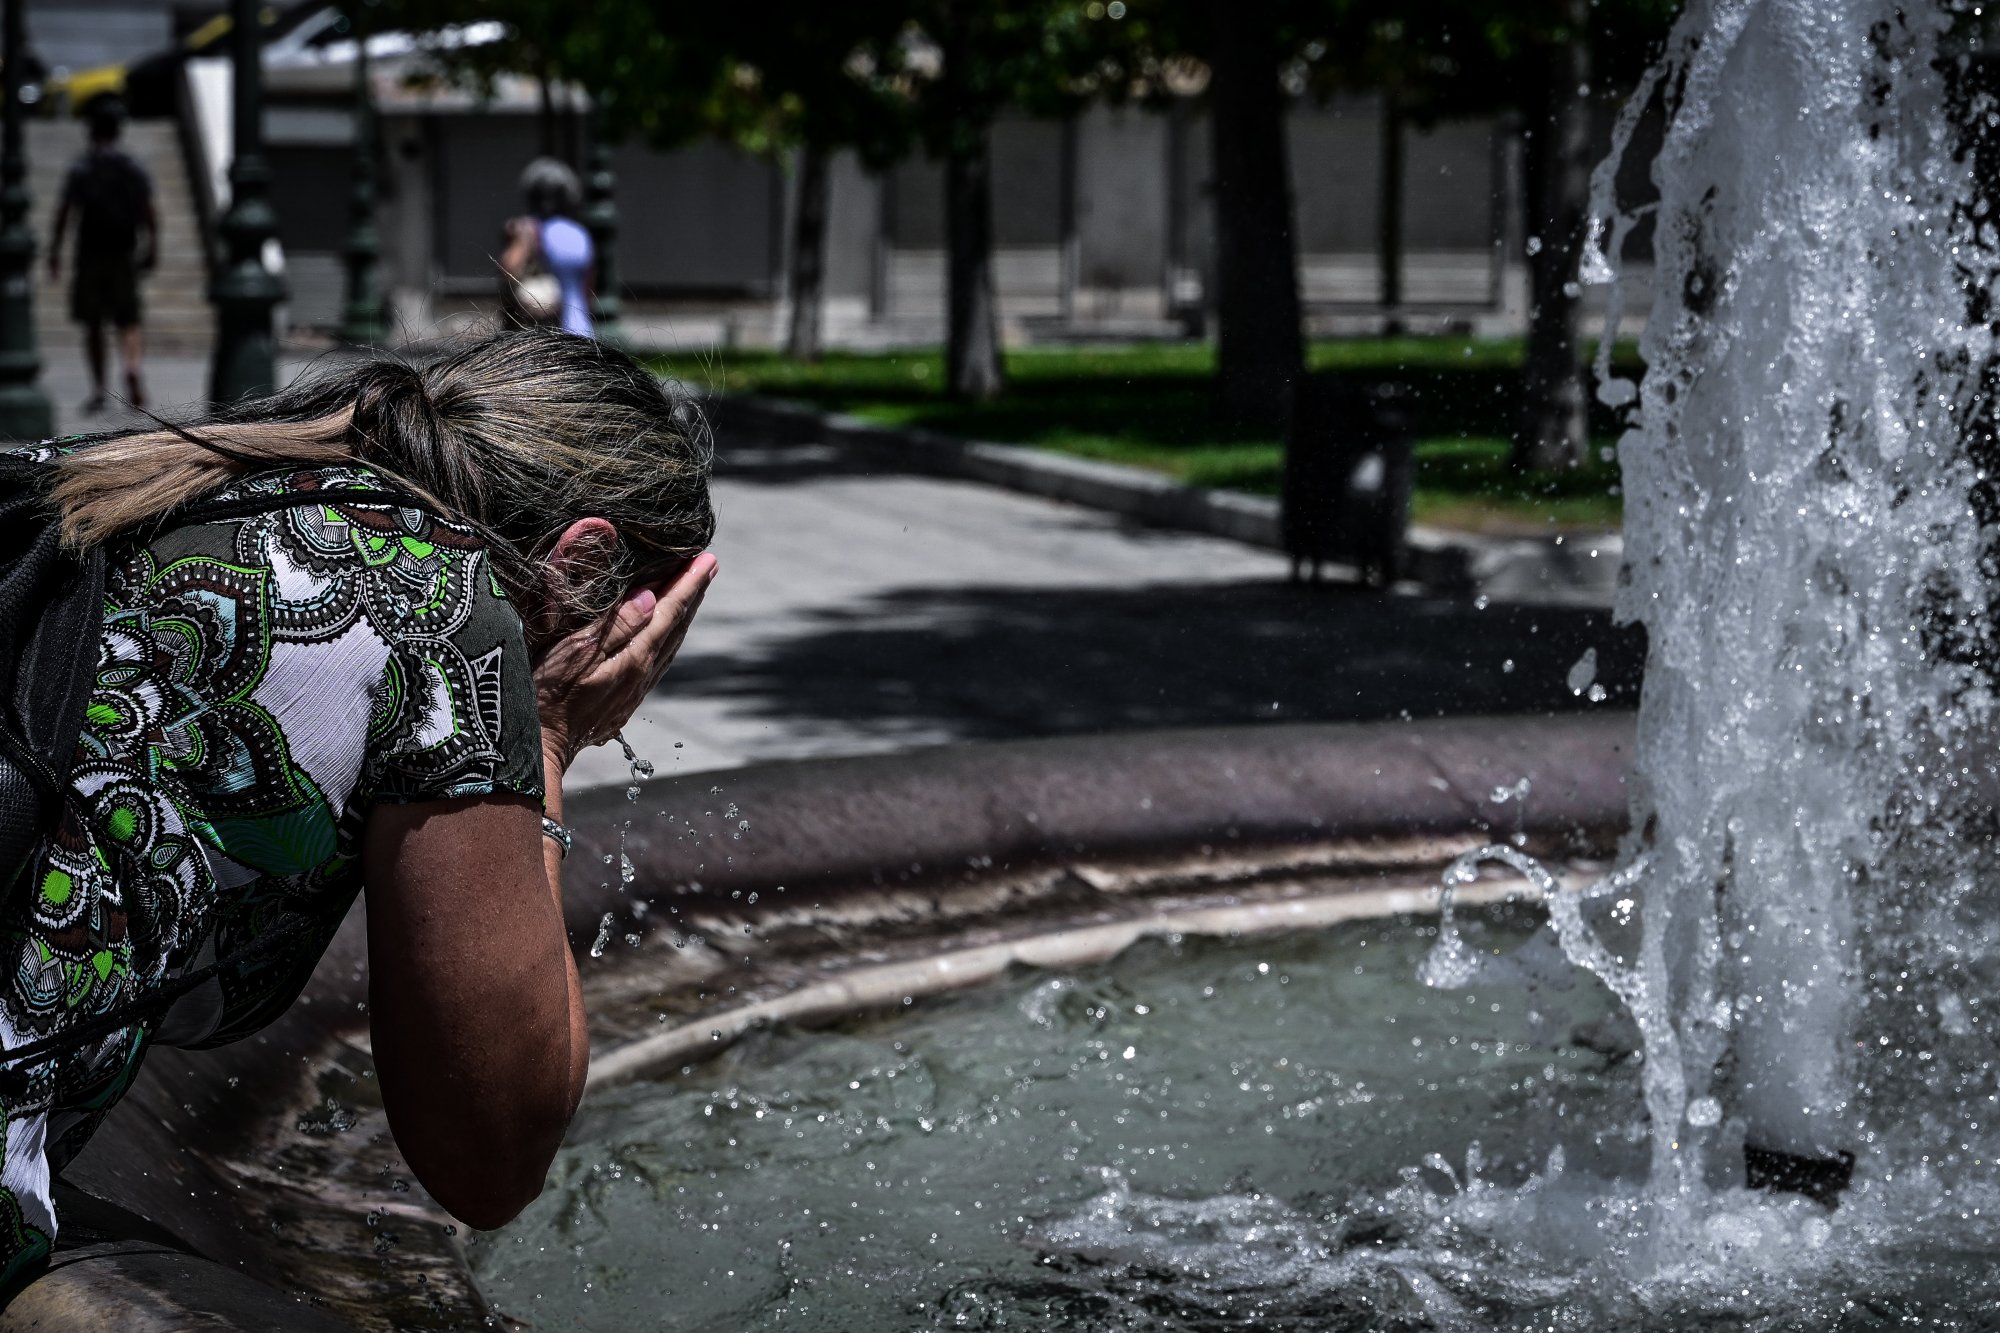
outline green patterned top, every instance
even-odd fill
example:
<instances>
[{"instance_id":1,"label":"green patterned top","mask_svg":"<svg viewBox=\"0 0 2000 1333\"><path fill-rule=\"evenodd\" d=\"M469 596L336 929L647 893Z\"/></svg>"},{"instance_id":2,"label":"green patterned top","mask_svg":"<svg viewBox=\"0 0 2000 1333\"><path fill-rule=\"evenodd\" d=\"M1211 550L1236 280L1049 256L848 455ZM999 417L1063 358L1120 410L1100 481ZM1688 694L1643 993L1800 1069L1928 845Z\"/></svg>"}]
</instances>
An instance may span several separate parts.
<instances>
[{"instance_id":1,"label":"green patterned top","mask_svg":"<svg viewBox=\"0 0 2000 1333\"><path fill-rule=\"evenodd\" d=\"M543 780L535 698L522 626L474 533L415 510L339 501L340 490L383 487L383 479L357 466L256 475L221 496L294 493L313 501L249 517L190 524L111 549L100 662L60 829L42 842L0 906L0 949L16 960L0 998L0 1045L12 1049L53 1034L228 954L289 920L302 927L175 1001L164 1015L26 1069L26 1091L6 1094L0 1188L0 1298L45 1261L57 1227L47 1186L128 1086L149 1043L204 1048L239 1038L270 1022L295 999L358 892L361 835L373 805L509 791L540 798Z\"/></svg>"}]
</instances>

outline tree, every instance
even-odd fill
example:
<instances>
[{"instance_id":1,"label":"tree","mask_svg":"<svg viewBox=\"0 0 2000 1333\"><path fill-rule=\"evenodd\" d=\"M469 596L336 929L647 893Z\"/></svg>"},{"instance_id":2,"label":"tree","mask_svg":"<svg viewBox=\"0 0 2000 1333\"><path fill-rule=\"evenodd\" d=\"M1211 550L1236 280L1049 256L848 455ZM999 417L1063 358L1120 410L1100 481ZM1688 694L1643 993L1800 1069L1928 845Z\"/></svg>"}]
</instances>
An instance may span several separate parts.
<instances>
[{"instance_id":1,"label":"tree","mask_svg":"<svg viewBox=\"0 0 2000 1333\"><path fill-rule=\"evenodd\" d=\"M559 84L579 84L593 95L614 89L621 93L606 122L615 138L637 131L674 143L699 134L715 120L716 108L726 97L727 68L721 50L701 32L663 26L646 0L595 0L585 9L567 0L383 0L381 26L433 34L473 24L498 23L498 36L478 43L432 42L426 48L441 78L489 94L499 75L526 75L537 79L541 104L540 148L547 155L562 156L553 92Z\"/></svg>"},{"instance_id":2,"label":"tree","mask_svg":"<svg viewBox=\"0 0 2000 1333\"><path fill-rule=\"evenodd\" d=\"M948 389L963 398L990 399L1003 387L992 271L991 125L1010 106L1043 113L1080 104L1090 96L1094 34L1083 3L1058 0L854 0L838 5L782 0L759 6L712 6L689 10L658 0L612 0L649 13L654 50L666 34L679 67L687 72L684 89L665 88L659 75L613 48L601 52L584 81L618 88L616 103L657 143L666 135L700 129L770 154L797 150L799 207L794 216L791 347L807 356L817 351L829 160L841 148L852 148L878 169L919 143L944 164L946 179Z\"/></svg>"},{"instance_id":3,"label":"tree","mask_svg":"<svg viewBox=\"0 0 2000 1333\"><path fill-rule=\"evenodd\" d=\"M1589 39L1590 0L1559 0L1559 18L1546 29L1531 58L1540 69L1524 88L1524 195L1529 208L1530 311L1514 457L1517 468L1548 471L1581 466L1588 454L1587 411L1579 348L1580 296L1579 271L1589 203L1591 132L1591 45Z\"/></svg>"},{"instance_id":4,"label":"tree","mask_svg":"<svg viewBox=\"0 0 2000 1333\"><path fill-rule=\"evenodd\" d=\"M777 0L761 6L722 6L709 10L704 21L714 29L714 43L737 65L730 113L718 128L746 148L775 158L790 154L797 170L787 284L790 310L786 341L787 354L803 360L818 359L823 324L825 244L832 160L843 148L855 151L866 166L880 171L907 153L913 136L905 95L878 77L870 53L891 45L905 26L904 6L894 3L823 4L813 0Z\"/></svg>"},{"instance_id":5,"label":"tree","mask_svg":"<svg viewBox=\"0 0 2000 1333\"><path fill-rule=\"evenodd\" d=\"M1216 244L1214 253L1218 407L1231 422L1256 430L1280 427L1288 388L1304 374L1304 352L1285 120L1287 94L1280 72L1296 69L1313 30L1344 8L1348 0L1133 0L1119 42L1095 52L1100 94L1160 102L1180 89L1206 97L1210 114Z\"/></svg>"},{"instance_id":6,"label":"tree","mask_svg":"<svg viewBox=\"0 0 2000 1333\"><path fill-rule=\"evenodd\" d=\"M992 122L1008 100L1009 64L1025 47L1033 17L1000 5L989 11L976 0L943 0L927 14L940 57L939 75L933 85L935 110L933 145L944 162L947 252L946 383L952 394L977 401L997 396L1005 383L999 352L997 306L992 267L993 256L990 135Z\"/></svg>"},{"instance_id":7,"label":"tree","mask_svg":"<svg viewBox=\"0 0 2000 1333\"><path fill-rule=\"evenodd\" d=\"M1448 55L1451 33L1429 21L1413 25L1405 17L1407 7L1388 0L1341 0L1323 6L1302 26L1307 36L1298 61L1309 87L1322 97L1334 92L1374 91L1380 99L1377 242L1380 302L1387 332L1401 332L1406 143L1408 127L1428 128L1435 123L1448 99L1446 91L1456 67Z\"/></svg>"},{"instance_id":8,"label":"tree","mask_svg":"<svg viewBox=\"0 0 2000 1333\"><path fill-rule=\"evenodd\" d=\"M1399 297L1403 125L1427 125L1444 116L1517 112L1522 126L1530 288L1529 334L1517 412L1515 460L1519 467L1551 469L1579 465L1586 453L1586 403L1579 354L1579 263L1586 230L1596 92L1591 87L1630 87L1653 57L1678 5L1672 0L1432 0L1417 20L1400 0L1322 0L1291 11L1303 75L1318 90L1376 91L1383 100L1382 210L1378 230L1384 304L1392 313Z\"/></svg>"},{"instance_id":9,"label":"tree","mask_svg":"<svg viewBox=\"0 0 2000 1333\"><path fill-rule=\"evenodd\" d=\"M978 400L996 396L1004 385L993 278L991 130L1002 110L1017 109L1040 115L1068 115L1099 95L1122 95L1127 66L1119 54L1129 42L1124 3L1080 3L1076 0L906 0L907 23L893 42L875 44L868 53L878 80L901 91L920 144L944 165L947 259L947 388L957 396Z\"/></svg>"},{"instance_id":10,"label":"tree","mask_svg":"<svg viewBox=\"0 0 2000 1333\"><path fill-rule=\"evenodd\" d=\"M1287 163L1284 98L1279 82L1280 14L1275 0L1204 0L1215 182L1217 355L1218 394L1222 409L1233 422L1252 427L1277 427L1289 388L1303 376L1304 363L1293 205Z\"/></svg>"}]
</instances>

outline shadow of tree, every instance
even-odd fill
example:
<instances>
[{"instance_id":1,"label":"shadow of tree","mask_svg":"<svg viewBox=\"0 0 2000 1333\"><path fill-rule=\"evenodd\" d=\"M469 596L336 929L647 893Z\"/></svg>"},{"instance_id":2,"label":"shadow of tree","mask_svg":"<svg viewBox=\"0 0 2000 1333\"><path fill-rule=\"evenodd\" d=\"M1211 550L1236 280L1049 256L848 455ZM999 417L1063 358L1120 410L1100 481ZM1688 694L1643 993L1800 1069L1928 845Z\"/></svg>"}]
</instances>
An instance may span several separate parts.
<instances>
[{"instance_id":1,"label":"shadow of tree","mask_svg":"<svg viewBox=\"0 0 2000 1333\"><path fill-rule=\"evenodd\" d=\"M1482 611L1458 600L1378 595L1350 588L1243 582L1122 589L988 587L906 590L823 612L753 656L690 653L675 664L673 694L724 700L747 714L810 729L815 722L926 732L945 739L996 739L1173 726L1529 713L1635 705L1645 655L1642 631L1613 626L1606 611L1496 604ZM1592 648L1605 698L1597 705L1570 689L1572 667Z\"/></svg>"}]
</instances>

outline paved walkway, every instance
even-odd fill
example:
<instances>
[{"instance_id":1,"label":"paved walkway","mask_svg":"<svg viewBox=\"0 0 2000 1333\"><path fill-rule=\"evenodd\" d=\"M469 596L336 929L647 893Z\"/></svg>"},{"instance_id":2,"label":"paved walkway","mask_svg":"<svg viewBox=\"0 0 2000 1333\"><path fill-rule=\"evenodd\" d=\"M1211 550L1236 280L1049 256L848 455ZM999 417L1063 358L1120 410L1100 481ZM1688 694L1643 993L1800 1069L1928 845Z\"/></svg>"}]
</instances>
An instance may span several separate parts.
<instances>
[{"instance_id":1,"label":"paved walkway","mask_svg":"<svg viewBox=\"0 0 2000 1333\"><path fill-rule=\"evenodd\" d=\"M1594 707L1568 684L1573 666L1594 647L1608 706L1631 701L1640 670L1638 644L1599 611L1379 595L1341 586L1292 588L1280 557L1223 539L1134 528L1102 514L968 483L860 471L824 449L764 449L729 440L716 485L721 573L676 667L630 729L630 740L664 772L713 770L761 760L885 751L964 740L1258 721L1348 720ZM45 376L64 430L117 424L125 415L80 419L85 379L75 348L44 348ZM149 362L149 386L159 410L202 396L208 366L192 357L158 357ZM614 746L586 753L572 776L578 786L626 780L626 767Z\"/></svg>"},{"instance_id":2,"label":"paved walkway","mask_svg":"<svg viewBox=\"0 0 2000 1333\"><path fill-rule=\"evenodd\" d=\"M123 374L113 345L110 355L110 388L121 398L112 400L104 411L87 415L81 408L89 394L89 380L79 337L62 343L46 342L40 347L43 389L50 399L58 434L115 429L146 424L144 417L123 405ZM142 362L149 409L171 418L206 399L211 367L208 359L182 354L147 355ZM317 348L294 347L281 351L280 375L287 378L321 351Z\"/></svg>"},{"instance_id":3,"label":"paved walkway","mask_svg":"<svg viewBox=\"0 0 2000 1333\"><path fill-rule=\"evenodd\" d=\"M725 456L716 487L720 576L675 667L628 734L663 771L693 771L769 759L876 752L963 740L1264 721L1345 720L1589 708L1588 684L1605 686L1605 707L1633 700L1641 664L1640 644L1599 609L1476 603L1287 585L1280 557L1222 539L1133 528L1101 514L969 483L859 472L823 450L735 448ZM581 785L625 778L615 751L586 755L573 775ZM1597 680L1571 690L1571 668L1595 648Z\"/></svg>"}]
</instances>

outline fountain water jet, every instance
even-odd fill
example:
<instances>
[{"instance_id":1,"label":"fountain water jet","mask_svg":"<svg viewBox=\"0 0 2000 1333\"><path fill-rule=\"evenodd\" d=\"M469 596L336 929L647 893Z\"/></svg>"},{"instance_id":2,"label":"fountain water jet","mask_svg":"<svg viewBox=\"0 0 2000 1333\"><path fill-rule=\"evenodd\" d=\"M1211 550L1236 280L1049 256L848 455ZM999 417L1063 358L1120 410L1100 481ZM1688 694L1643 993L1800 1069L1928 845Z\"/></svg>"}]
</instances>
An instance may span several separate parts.
<instances>
[{"instance_id":1,"label":"fountain water jet","mask_svg":"<svg viewBox=\"0 0 2000 1333\"><path fill-rule=\"evenodd\" d=\"M1617 611L1650 633L1631 828L1621 877L1639 885L1640 937L1624 954L1604 949L1569 903L1553 924L1570 959L1600 974L1631 1010L1642 1035L1656 1196L1692 1204L1733 1175L1740 1142L1766 1178L1796 1157L1826 1161L1875 1137L1870 1101L1897 1107L1911 1090L1991 1093L1977 1067L1935 1061L1941 1044L1978 1026L1957 986L1983 954L1977 887L1990 868L1991 804L1967 781L1992 715L1993 517L1996 232L1973 170L2000 105L1980 89L1969 47L1977 6L1868 0L1694 0L1680 19L1662 62L1625 111L1612 157L1597 173L1588 280L1608 282L1641 212L1616 198L1617 161L1649 99L1664 99L1668 132L1654 165L1656 296L1640 345L1649 370L1639 387L1609 375L1609 337L1599 358L1600 398L1635 410L1621 444L1628 558ZM1433 969L1452 972L1448 931Z\"/></svg>"}]
</instances>

